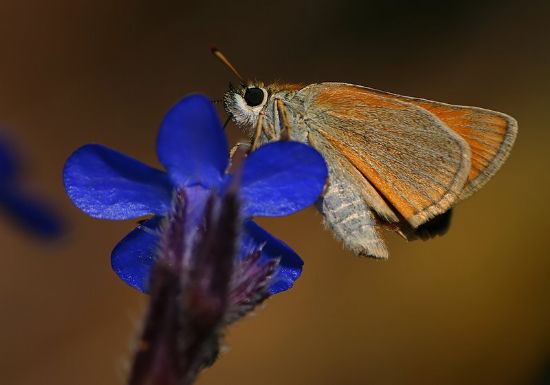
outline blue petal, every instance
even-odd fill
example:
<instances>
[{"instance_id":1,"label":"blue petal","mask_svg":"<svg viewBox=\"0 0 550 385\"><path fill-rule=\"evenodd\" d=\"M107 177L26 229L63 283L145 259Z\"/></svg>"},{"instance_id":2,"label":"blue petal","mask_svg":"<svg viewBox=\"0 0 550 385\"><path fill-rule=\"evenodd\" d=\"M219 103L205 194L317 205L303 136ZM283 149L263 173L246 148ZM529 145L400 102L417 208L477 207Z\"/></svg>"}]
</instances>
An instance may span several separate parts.
<instances>
[{"instance_id":1,"label":"blue petal","mask_svg":"<svg viewBox=\"0 0 550 385\"><path fill-rule=\"evenodd\" d=\"M36 198L27 195L13 186L4 185L0 187L0 204L2 209L16 222L26 230L38 236L49 238L53 238L59 236L63 230L63 224L57 212L51 207Z\"/></svg>"},{"instance_id":2,"label":"blue petal","mask_svg":"<svg viewBox=\"0 0 550 385\"><path fill-rule=\"evenodd\" d=\"M258 225L252 221L249 220L244 223L244 232L241 245L240 256L246 255L258 247L264 245L262 249L262 259L264 260L279 258L280 260L278 270L272 279L269 289L271 294L275 294L290 289L299 277L302 271L303 261L290 247L280 240L274 237Z\"/></svg>"},{"instance_id":3,"label":"blue petal","mask_svg":"<svg viewBox=\"0 0 550 385\"><path fill-rule=\"evenodd\" d=\"M161 217L156 216L146 221L129 233L125 238L120 241L114 249L111 256L111 264L113 269L120 278L129 285L143 292L147 292L151 269L155 261L155 255L159 239L158 231L161 221Z\"/></svg>"},{"instance_id":4,"label":"blue petal","mask_svg":"<svg viewBox=\"0 0 550 385\"><path fill-rule=\"evenodd\" d=\"M20 161L17 155L18 155L13 146L4 136L0 136L0 183L6 183L12 181L16 176L18 172L20 167L19 165Z\"/></svg>"},{"instance_id":5,"label":"blue petal","mask_svg":"<svg viewBox=\"0 0 550 385\"><path fill-rule=\"evenodd\" d=\"M184 189L186 193L186 222L189 227L198 226L203 221L205 213L204 211L207 203L212 191L204 188L200 186L193 186Z\"/></svg>"},{"instance_id":6,"label":"blue petal","mask_svg":"<svg viewBox=\"0 0 550 385\"><path fill-rule=\"evenodd\" d=\"M166 212L170 206L172 193L172 186L166 174L125 155L100 145L86 145L77 150L66 162L64 172L64 180L66 191L75 205L90 216L105 219L129 219L151 214L160 214Z\"/></svg>"},{"instance_id":7,"label":"blue petal","mask_svg":"<svg viewBox=\"0 0 550 385\"><path fill-rule=\"evenodd\" d=\"M215 186L220 183L223 174L228 164L228 144L215 110L211 102L205 97L201 95L192 95L183 99L170 110L165 117L160 129L157 141L157 152L159 159L168 171L169 175L176 186L180 187L198 184L208 187Z\"/></svg>"},{"instance_id":8,"label":"blue petal","mask_svg":"<svg viewBox=\"0 0 550 385\"><path fill-rule=\"evenodd\" d=\"M302 143L289 141L270 143L261 147L247 158L243 167L241 195L243 202L243 211L246 216L279 216L288 215L305 208L313 203L322 191L327 175L327 167L321 155L314 149Z\"/></svg>"}]
</instances>

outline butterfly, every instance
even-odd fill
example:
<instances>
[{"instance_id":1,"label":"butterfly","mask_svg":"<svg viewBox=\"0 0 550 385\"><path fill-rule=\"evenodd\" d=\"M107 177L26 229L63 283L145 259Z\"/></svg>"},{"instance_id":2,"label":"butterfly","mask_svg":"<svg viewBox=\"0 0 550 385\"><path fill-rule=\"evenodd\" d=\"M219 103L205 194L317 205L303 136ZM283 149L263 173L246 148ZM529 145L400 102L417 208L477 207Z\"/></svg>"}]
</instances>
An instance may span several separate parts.
<instances>
[{"instance_id":1,"label":"butterfly","mask_svg":"<svg viewBox=\"0 0 550 385\"><path fill-rule=\"evenodd\" d=\"M380 230L386 228L397 232L408 240L428 238L445 233L450 223L451 209L485 185L498 170L509 155L517 134L518 126L515 119L505 114L481 108L455 105L418 98L403 96L358 85L336 82L305 84L266 84L255 81L245 81L219 50L212 51L242 80L239 87L231 87L224 95L224 108L236 125L250 137L252 150L264 143L277 140L295 140L309 144L323 155L329 168L329 178L324 192L316 204L325 224L344 245L357 255L386 259L389 254Z\"/></svg>"}]
</instances>

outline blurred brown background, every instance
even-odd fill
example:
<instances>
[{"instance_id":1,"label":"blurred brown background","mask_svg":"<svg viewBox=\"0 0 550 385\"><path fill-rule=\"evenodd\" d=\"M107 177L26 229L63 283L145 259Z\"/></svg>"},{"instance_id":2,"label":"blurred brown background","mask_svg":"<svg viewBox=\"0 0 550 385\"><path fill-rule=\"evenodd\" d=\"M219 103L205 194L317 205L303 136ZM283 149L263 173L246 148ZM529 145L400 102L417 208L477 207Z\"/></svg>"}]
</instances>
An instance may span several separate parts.
<instances>
[{"instance_id":1,"label":"blurred brown background","mask_svg":"<svg viewBox=\"0 0 550 385\"><path fill-rule=\"evenodd\" d=\"M92 220L81 213L65 197L60 178L63 162L76 147L91 142L106 144L156 166L154 139L163 113L184 94L200 91L219 99L232 75L208 54L211 43L220 46L244 74L259 79L309 82L344 81L452 103L477 105L509 113L518 119L521 130L511 157L493 180L456 210L450 234L428 242L408 243L388 233L391 258L384 262L356 258L340 246L321 226L319 216L311 209L292 217L260 222L295 248L306 262L304 274L293 290L271 299L265 308L228 330L229 351L199 378L199 385L294 384L544 384L544 372L550 370L550 270L548 209L550 116L550 8L547 1L314 1L248 2L104 0L89 1L59 0L22 2L5 0L0 3L0 122L26 153L30 184L58 206L71 226L67 235L55 244L33 241L5 221L0 221L0 383L8 385L123 384L130 344L147 298L126 286L110 271L110 249L135 223ZM228 127L234 141L240 136L234 126Z\"/></svg>"}]
</instances>

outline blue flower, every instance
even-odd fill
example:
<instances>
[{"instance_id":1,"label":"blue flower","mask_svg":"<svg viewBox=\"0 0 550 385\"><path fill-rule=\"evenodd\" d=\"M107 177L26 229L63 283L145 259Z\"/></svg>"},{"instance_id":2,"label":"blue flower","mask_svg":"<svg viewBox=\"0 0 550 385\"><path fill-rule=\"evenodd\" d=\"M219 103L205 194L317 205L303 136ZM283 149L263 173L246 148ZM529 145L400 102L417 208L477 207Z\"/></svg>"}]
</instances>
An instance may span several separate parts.
<instances>
[{"instance_id":1,"label":"blue flower","mask_svg":"<svg viewBox=\"0 0 550 385\"><path fill-rule=\"evenodd\" d=\"M147 291L150 272L155 260L155 254L158 244L158 229L163 219L169 212L174 191L185 190L191 204L188 209L188 218L200 218L211 190L222 191L231 183L232 175L225 173L228 166L228 144L214 107L204 96L193 95L183 99L168 112L161 125L157 140L157 155L166 172L148 166L134 159L106 147L94 144L81 147L67 159L64 171L65 189L75 205L90 216L103 219L124 220L154 215L132 231L114 248L112 255L112 267L124 282L142 291ZM241 212L245 219L239 255L245 255L252 249L262 245L262 259L280 259L278 271L270 283L269 292L275 293L288 289L300 275L303 263L297 254L285 244L272 236L249 218L256 216L282 216L291 214L312 204L322 191L327 175L326 164L319 153L305 144L290 141L267 144L249 155L242 166L240 184Z\"/></svg>"},{"instance_id":2,"label":"blue flower","mask_svg":"<svg viewBox=\"0 0 550 385\"><path fill-rule=\"evenodd\" d=\"M0 207L3 213L7 215L24 229L36 236L47 238L54 238L58 236L62 233L63 227L62 222L59 216L52 207L40 199L25 191L24 187L21 182L21 162L15 150L5 138L1 136L0 141Z\"/></svg>"}]
</instances>

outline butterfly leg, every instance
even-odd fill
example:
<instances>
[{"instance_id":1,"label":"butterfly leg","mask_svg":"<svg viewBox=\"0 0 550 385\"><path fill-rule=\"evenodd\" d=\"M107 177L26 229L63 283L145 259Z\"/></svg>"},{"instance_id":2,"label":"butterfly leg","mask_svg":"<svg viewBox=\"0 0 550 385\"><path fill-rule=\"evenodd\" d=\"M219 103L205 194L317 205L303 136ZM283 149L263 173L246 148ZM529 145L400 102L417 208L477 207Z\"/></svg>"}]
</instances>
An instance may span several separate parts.
<instances>
[{"instance_id":1,"label":"butterfly leg","mask_svg":"<svg viewBox=\"0 0 550 385\"><path fill-rule=\"evenodd\" d=\"M230 153L230 158L234 158L232 157L237 153L241 151L241 148L243 148L246 154L250 152L251 144L247 142L238 142L231 148Z\"/></svg>"},{"instance_id":2,"label":"butterfly leg","mask_svg":"<svg viewBox=\"0 0 550 385\"><path fill-rule=\"evenodd\" d=\"M265 119L263 111L259 113L256 124L255 133L250 147L249 152L254 151L260 146L260 141L261 135L263 131L265 123Z\"/></svg>"},{"instance_id":3,"label":"butterfly leg","mask_svg":"<svg viewBox=\"0 0 550 385\"><path fill-rule=\"evenodd\" d=\"M272 141L277 139L274 131L272 127L268 125L265 116L265 112L259 112L258 119L256 125L254 136L252 140L251 145L249 152L256 150L258 147L266 141ZM262 141L262 133L265 137L264 141Z\"/></svg>"},{"instance_id":4,"label":"butterfly leg","mask_svg":"<svg viewBox=\"0 0 550 385\"><path fill-rule=\"evenodd\" d=\"M278 113L281 126L281 130L280 139L283 140L290 140L291 136L291 126L289 120L288 113L283 101L280 99L276 99L276 106Z\"/></svg>"},{"instance_id":5,"label":"butterfly leg","mask_svg":"<svg viewBox=\"0 0 550 385\"><path fill-rule=\"evenodd\" d=\"M244 160L249 152L250 152L251 144L247 142L238 142L231 148L230 153L230 162L228 166L228 172L233 173L238 172L242 165Z\"/></svg>"}]
</instances>

